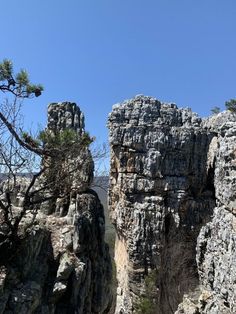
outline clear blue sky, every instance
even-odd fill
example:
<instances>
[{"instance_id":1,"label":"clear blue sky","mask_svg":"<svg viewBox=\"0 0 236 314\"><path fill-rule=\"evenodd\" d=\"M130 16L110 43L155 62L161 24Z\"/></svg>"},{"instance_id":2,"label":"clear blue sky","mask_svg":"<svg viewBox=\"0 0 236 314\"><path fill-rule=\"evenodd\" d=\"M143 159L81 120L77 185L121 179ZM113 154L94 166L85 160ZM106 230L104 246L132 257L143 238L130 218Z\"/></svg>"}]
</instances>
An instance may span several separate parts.
<instances>
[{"instance_id":1,"label":"clear blue sky","mask_svg":"<svg viewBox=\"0 0 236 314\"><path fill-rule=\"evenodd\" d=\"M113 104L138 94L143 94L153 96L163 101L174 101L179 107L188 106L201 115L208 115L215 104L223 109L225 100L236 97L236 0L230 0L55 0L14 0L10 1L2 1L0 10L1 30L0 59L9 58L14 62L16 69L23 68L27 69L33 82L44 84L45 91L41 97L25 102L26 123L44 124L46 119L46 107L48 103L67 100L77 102L85 113L87 129L101 141L106 140L107 133L106 126L107 116Z\"/></svg>"}]
</instances>

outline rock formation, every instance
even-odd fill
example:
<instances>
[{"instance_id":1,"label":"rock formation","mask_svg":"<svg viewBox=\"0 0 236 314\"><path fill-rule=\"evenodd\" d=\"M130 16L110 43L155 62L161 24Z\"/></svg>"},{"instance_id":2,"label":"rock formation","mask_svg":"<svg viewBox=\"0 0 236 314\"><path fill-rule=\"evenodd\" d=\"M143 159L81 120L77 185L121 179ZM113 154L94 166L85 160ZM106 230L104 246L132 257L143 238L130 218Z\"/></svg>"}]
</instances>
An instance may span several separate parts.
<instances>
[{"instance_id":1,"label":"rock formation","mask_svg":"<svg viewBox=\"0 0 236 314\"><path fill-rule=\"evenodd\" d=\"M67 190L69 190L75 194L85 191L90 187L93 180L94 165L90 151L86 146L72 152L71 156L66 156L66 160L60 161L62 164L62 168L65 168L68 172L66 174L66 178L58 178L57 174L59 166L58 163L54 167L54 159L44 158L49 165L49 169L55 167L56 174L52 175L52 185L55 184L54 181L65 180L63 184ZM65 103L53 103L48 106L48 123L46 131L54 135L64 130L73 130L82 137L85 133L84 124L84 117L78 106L74 103L63 102ZM45 202L41 208L41 210L48 214L54 212L58 213L60 215L64 215L63 212L67 212L70 208L71 199L61 199L53 199L47 203ZM73 193L71 193L70 197L74 198ZM48 180L47 175L46 175L44 180ZM74 200L71 202L74 203ZM49 195L50 191L48 191Z\"/></svg>"},{"instance_id":2,"label":"rock formation","mask_svg":"<svg viewBox=\"0 0 236 314\"><path fill-rule=\"evenodd\" d=\"M135 98L114 106L109 118L111 157L109 207L117 235L115 251L118 284L116 313L140 313L142 300L149 298L149 313L167 314L174 313L198 314L203 313L236 313L235 291L236 275L235 263L236 259L235 180L235 138L236 134L235 117L232 113L224 112L205 120L200 118L189 109L178 109L176 105L162 103L152 97L136 96ZM147 281L152 281L152 291L147 291Z\"/></svg>"},{"instance_id":3,"label":"rock formation","mask_svg":"<svg viewBox=\"0 0 236 314\"><path fill-rule=\"evenodd\" d=\"M206 313L214 314L219 313L225 314L232 313L236 313L236 215L236 191L236 184L235 180L236 168L236 153L235 149L236 135L236 116L228 111L214 116L203 121L203 126L215 134L213 139L209 148L209 165L212 165L214 170L214 183L216 203L210 222L203 226L198 237L196 249L197 253L196 257L200 284L200 288L197 296L189 295L184 296L184 301L179 307L177 314Z\"/></svg>"},{"instance_id":4,"label":"rock formation","mask_svg":"<svg viewBox=\"0 0 236 314\"><path fill-rule=\"evenodd\" d=\"M7 259L0 268L0 313L31 314L63 314L107 313L111 304L110 282L111 278L111 263L108 248L104 241L104 226L105 222L103 208L95 192L89 188L93 177L93 162L89 150L85 148L74 155L74 159L67 162L72 165L74 170L70 177L71 191L70 197L63 200L54 199L54 203L48 203L39 210L34 224L28 231L18 245L14 255ZM48 113L48 129L55 133L55 130L72 129L82 135L84 131L84 118L79 108L72 103L49 104ZM28 221L26 216L21 228ZM20 187L16 193L24 193ZM27 186L27 178L22 179ZM21 206L17 202L16 206Z\"/></svg>"}]
</instances>

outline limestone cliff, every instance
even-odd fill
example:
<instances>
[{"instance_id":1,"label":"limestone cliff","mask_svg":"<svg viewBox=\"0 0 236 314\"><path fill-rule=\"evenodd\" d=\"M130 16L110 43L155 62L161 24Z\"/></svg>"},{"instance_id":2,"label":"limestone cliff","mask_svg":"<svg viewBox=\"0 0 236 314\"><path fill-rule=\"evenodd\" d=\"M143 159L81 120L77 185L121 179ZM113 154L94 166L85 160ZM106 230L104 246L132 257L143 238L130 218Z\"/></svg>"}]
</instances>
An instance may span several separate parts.
<instances>
[{"instance_id":1,"label":"limestone cliff","mask_svg":"<svg viewBox=\"0 0 236 314\"><path fill-rule=\"evenodd\" d=\"M214 170L214 182L216 205L209 223L202 228L198 237L196 249L197 253L196 258L197 262L200 286L197 297L191 294L185 296L183 302L179 307L177 314L184 313L207 313L211 314L220 313L225 314L232 313L236 313L236 215L235 204L236 198L236 184L235 180L236 168L236 154L235 150L236 136L236 115L229 112L223 112L203 121L203 127L214 133L214 137L209 148L208 157L209 166L212 166Z\"/></svg>"},{"instance_id":2,"label":"limestone cliff","mask_svg":"<svg viewBox=\"0 0 236 314\"><path fill-rule=\"evenodd\" d=\"M102 206L96 193L89 188L93 177L93 163L90 151L86 148L75 153L73 158L68 161L69 165L73 165L73 171L70 176L70 188L72 192L64 199L56 199L42 206L38 212L34 224L17 245L15 253L6 260L1 267L0 274L0 313L31 314L57 314L107 313L111 304L110 282L111 278L111 264L108 247L104 241L105 220ZM48 109L48 129L53 132L69 128L75 130L81 136L84 132L84 120L83 115L75 103L65 103L51 104ZM20 198L18 194L24 193L24 186L17 191L16 200ZM27 178L22 178L20 187L23 180L27 187ZM21 228L25 228L23 222ZM16 206L20 206L17 202Z\"/></svg>"},{"instance_id":3,"label":"limestone cliff","mask_svg":"<svg viewBox=\"0 0 236 314\"><path fill-rule=\"evenodd\" d=\"M142 295L145 296L146 282L152 276L155 289L150 296L152 308L150 313L166 314L173 313L178 309L178 313L234 313L236 304L235 297L235 224L234 208L235 204L235 116L230 113L222 113L207 120L202 120L189 109L178 109L175 104L165 104L151 97L139 96L114 106L109 118L111 158L109 204L111 215L117 234L115 253L118 281L116 313L140 313Z\"/></svg>"}]
</instances>

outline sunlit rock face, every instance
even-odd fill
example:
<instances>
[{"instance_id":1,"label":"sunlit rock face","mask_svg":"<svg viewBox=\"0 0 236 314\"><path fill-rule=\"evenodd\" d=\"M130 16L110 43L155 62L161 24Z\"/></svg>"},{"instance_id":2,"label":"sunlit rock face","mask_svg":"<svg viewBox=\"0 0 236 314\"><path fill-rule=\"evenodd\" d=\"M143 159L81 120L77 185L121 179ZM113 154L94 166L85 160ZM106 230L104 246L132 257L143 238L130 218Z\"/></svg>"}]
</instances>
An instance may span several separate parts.
<instances>
[{"instance_id":1,"label":"sunlit rock face","mask_svg":"<svg viewBox=\"0 0 236 314\"><path fill-rule=\"evenodd\" d=\"M74 154L74 159L69 161L74 165L75 169L73 173L71 184L71 194L64 199L57 199L41 207L33 225L18 245L15 253L0 269L0 313L33 314L106 313L110 308L112 300L110 288L111 280L111 262L108 247L104 241L105 221L103 208L96 193L89 188L93 177L93 163L91 154L87 148ZM48 129L53 131L71 128L82 135L84 131L84 120L83 115L75 103L65 103L51 104L48 108ZM22 194L24 189L19 189L18 193ZM26 178L23 183L27 186ZM27 223L27 216L23 222Z\"/></svg>"},{"instance_id":2,"label":"sunlit rock face","mask_svg":"<svg viewBox=\"0 0 236 314\"><path fill-rule=\"evenodd\" d=\"M80 109L75 103L67 102L63 102L61 103L53 103L49 104L48 109L48 123L47 125L48 129L55 131L56 130L60 131L61 130L68 128L72 129L76 131L81 134L85 131L85 127L84 116Z\"/></svg>"},{"instance_id":3,"label":"sunlit rock face","mask_svg":"<svg viewBox=\"0 0 236 314\"><path fill-rule=\"evenodd\" d=\"M163 103L151 97L146 97L141 95L114 106L109 118L111 157L109 203L110 214L116 229L117 236L115 254L118 281L116 313L134 313L140 310L140 296L145 295L146 279L155 271L155 307L154 312L159 314L178 313L217 313L218 308L228 313L234 309L235 303L233 296L236 268L232 265L235 258L235 228L234 215L235 189L234 170L235 117L229 113L224 113L207 120L202 120L189 109L178 109L176 105ZM198 305L198 298L204 298L206 291L211 296ZM184 312L184 306L183 297L189 309ZM220 292L222 287L225 296Z\"/></svg>"},{"instance_id":4,"label":"sunlit rock face","mask_svg":"<svg viewBox=\"0 0 236 314\"><path fill-rule=\"evenodd\" d=\"M47 130L55 134L55 133L60 132L67 129L75 131L79 136L83 136L85 132L84 116L79 107L74 103L66 102L61 103L53 103L48 106L48 119ZM69 179L67 185L70 185L70 189L77 193L85 191L89 188L93 180L94 163L89 149L88 147L84 147L76 151L75 151L65 163L65 167L71 172L68 176ZM58 207L54 210L60 210Z\"/></svg>"}]
</instances>

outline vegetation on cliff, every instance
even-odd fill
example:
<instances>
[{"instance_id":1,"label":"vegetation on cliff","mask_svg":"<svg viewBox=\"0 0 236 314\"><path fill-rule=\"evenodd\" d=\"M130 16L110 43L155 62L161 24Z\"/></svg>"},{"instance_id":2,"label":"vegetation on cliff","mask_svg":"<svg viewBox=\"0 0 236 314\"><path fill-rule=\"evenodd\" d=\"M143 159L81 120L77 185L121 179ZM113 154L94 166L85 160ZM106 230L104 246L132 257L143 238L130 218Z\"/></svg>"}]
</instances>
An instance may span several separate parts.
<instances>
[{"instance_id":1,"label":"vegetation on cliff","mask_svg":"<svg viewBox=\"0 0 236 314\"><path fill-rule=\"evenodd\" d=\"M67 162L76 152L86 150L93 140L87 132L79 133L72 129L56 130L55 131L47 129L34 136L29 132L25 131L21 119L22 99L37 97L41 95L44 87L40 84L32 84L26 71L22 70L15 74L11 60L4 60L0 65L0 91L7 97L1 102L0 115L1 124L0 127L1 138L0 153L0 171L4 183L1 183L0 205L1 215L0 249L3 248L10 254L5 254L6 258L14 252L15 246L18 242L20 234L19 229L21 222L26 216L28 212L33 213L31 219L28 224L28 228L24 229L24 234L29 227L31 228L39 206L43 203L58 198L63 198L71 192L71 184L69 184L71 177L75 171L78 164L73 167ZM17 176L28 176L24 180L25 187L20 204L16 210L15 198L16 190L19 184Z\"/></svg>"},{"instance_id":2,"label":"vegetation on cliff","mask_svg":"<svg viewBox=\"0 0 236 314\"><path fill-rule=\"evenodd\" d=\"M226 100L225 105L226 109L234 113L236 112L236 99L231 99L227 101Z\"/></svg>"}]
</instances>

